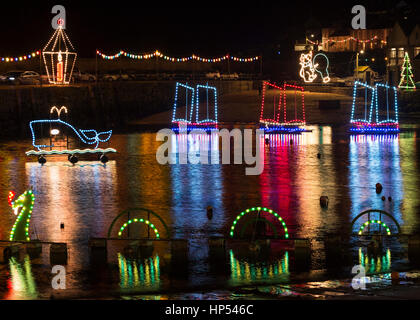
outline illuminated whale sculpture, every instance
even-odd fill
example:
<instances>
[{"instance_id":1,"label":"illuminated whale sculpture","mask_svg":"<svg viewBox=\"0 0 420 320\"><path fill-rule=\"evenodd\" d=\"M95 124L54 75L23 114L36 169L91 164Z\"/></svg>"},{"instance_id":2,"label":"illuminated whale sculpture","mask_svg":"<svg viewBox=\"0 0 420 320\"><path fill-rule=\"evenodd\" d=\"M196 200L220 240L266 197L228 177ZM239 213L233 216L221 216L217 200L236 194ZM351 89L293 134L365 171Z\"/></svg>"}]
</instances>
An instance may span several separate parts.
<instances>
[{"instance_id":1,"label":"illuminated whale sculpture","mask_svg":"<svg viewBox=\"0 0 420 320\"><path fill-rule=\"evenodd\" d=\"M54 144L50 145L37 144L37 139L35 131L35 126L44 124L49 125L55 125L59 124L72 132L79 138L81 142L91 145L95 144L94 148L96 149L101 142L106 142L110 139L112 134L112 130L104 132L98 132L92 129L86 130L77 129L70 124L59 119L53 120L37 120L31 121L29 125L31 130L32 138L32 142L33 146L39 150L43 148L54 148ZM54 135L59 133L58 129L53 129L50 133Z\"/></svg>"},{"instance_id":2,"label":"illuminated whale sculpture","mask_svg":"<svg viewBox=\"0 0 420 320\"><path fill-rule=\"evenodd\" d=\"M112 130L101 132L91 129L85 130L76 128L68 122L62 120L60 117L62 115L67 117L68 110L64 105L60 109L54 106L50 110L50 117L57 113L57 119L32 120L29 124L32 136L32 144L35 150L26 151L26 156L38 156L38 162L42 164L46 163L45 155L52 155L67 154L70 162L74 164L78 161L77 154L99 154L99 160L105 164L108 160L106 153L116 153L116 150L112 148L105 148L107 149L98 148L99 144L109 141L112 135ZM93 148L77 149L73 149L69 148L70 136L76 137L82 143L88 145L92 145ZM48 129L48 136L43 135L46 128ZM44 141L49 139L49 143Z\"/></svg>"}]
</instances>

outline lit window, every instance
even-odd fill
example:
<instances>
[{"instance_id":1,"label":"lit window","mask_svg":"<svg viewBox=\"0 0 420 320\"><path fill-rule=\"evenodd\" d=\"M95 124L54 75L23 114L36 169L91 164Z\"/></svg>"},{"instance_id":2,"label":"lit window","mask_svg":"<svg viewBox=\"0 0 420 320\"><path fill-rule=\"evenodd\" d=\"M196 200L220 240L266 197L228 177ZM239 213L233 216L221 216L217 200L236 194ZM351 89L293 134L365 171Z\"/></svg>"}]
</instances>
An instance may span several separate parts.
<instances>
[{"instance_id":1,"label":"lit window","mask_svg":"<svg viewBox=\"0 0 420 320\"><path fill-rule=\"evenodd\" d=\"M415 49L414 47L414 57L415 57L420 54L420 47L416 47Z\"/></svg>"},{"instance_id":2,"label":"lit window","mask_svg":"<svg viewBox=\"0 0 420 320\"><path fill-rule=\"evenodd\" d=\"M390 56L391 58L395 58L396 56L396 48L392 48L390 52Z\"/></svg>"},{"instance_id":3,"label":"lit window","mask_svg":"<svg viewBox=\"0 0 420 320\"><path fill-rule=\"evenodd\" d=\"M399 48L398 53L398 58L404 58L404 53L405 55L404 48Z\"/></svg>"}]
</instances>

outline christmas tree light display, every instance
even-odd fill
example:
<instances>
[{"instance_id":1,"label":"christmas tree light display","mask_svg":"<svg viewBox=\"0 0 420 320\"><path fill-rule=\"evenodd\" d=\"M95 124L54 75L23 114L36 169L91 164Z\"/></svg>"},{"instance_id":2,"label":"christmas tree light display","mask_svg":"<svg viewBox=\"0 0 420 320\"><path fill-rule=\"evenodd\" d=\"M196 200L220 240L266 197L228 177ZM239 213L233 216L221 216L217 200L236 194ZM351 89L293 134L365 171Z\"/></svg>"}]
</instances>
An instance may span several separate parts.
<instances>
[{"instance_id":1,"label":"christmas tree light display","mask_svg":"<svg viewBox=\"0 0 420 320\"><path fill-rule=\"evenodd\" d=\"M61 85L70 83L72 74L77 56L74 48L63 28L60 24L44 48L42 52L43 59L47 74L49 83L52 84L57 84Z\"/></svg>"},{"instance_id":2,"label":"christmas tree light display","mask_svg":"<svg viewBox=\"0 0 420 320\"><path fill-rule=\"evenodd\" d=\"M409 56L407 52L405 52L404 61L402 66L401 79L398 87L401 89L412 90L416 88L413 79L413 74Z\"/></svg>"}]
</instances>

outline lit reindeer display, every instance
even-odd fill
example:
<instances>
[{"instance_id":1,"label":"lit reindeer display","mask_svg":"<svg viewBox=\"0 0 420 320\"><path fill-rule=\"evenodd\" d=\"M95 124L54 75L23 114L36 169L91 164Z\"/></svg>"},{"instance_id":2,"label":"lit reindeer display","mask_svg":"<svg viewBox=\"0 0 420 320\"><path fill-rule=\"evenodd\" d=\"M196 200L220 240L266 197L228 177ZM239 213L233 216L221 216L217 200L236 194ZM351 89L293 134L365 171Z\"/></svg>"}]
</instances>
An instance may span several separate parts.
<instances>
[{"instance_id":1,"label":"lit reindeer display","mask_svg":"<svg viewBox=\"0 0 420 320\"><path fill-rule=\"evenodd\" d=\"M35 200L32 190L28 190L21 194L15 201L14 199L16 194L12 190L9 194L8 199L9 204L14 211L14 213L17 217L15 222L11 230L9 241L30 241L29 232L29 225L31 218L32 213Z\"/></svg>"}]
</instances>

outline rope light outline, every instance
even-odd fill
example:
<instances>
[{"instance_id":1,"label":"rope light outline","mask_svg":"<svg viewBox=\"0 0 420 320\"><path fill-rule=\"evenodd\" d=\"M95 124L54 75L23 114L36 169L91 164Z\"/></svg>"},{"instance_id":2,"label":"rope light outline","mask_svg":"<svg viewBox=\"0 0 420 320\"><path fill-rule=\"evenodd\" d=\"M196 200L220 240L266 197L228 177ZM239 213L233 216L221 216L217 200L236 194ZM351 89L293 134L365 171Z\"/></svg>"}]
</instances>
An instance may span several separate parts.
<instances>
[{"instance_id":1,"label":"rope light outline","mask_svg":"<svg viewBox=\"0 0 420 320\"><path fill-rule=\"evenodd\" d=\"M284 232L285 232L285 239L289 238L288 228L287 228L286 224L279 214L271 209L264 207L251 207L253 208L249 208L244 211L243 211L237 216L233 222L229 233L231 238L233 238L234 234L235 228L238 222L245 214L253 212L265 212L269 213L275 217L282 224Z\"/></svg>"},{"instance_id":2,"label":"rope light outline","mask_svg":"<svg viewBox=\"0 0 420 320\"><path fill-rule=\"evenodd\" d=\"M118 233L118 236L121 237L123 232L130 224L135 223L143 223L151 227L155 233L156 238L159 239L160 237L159 231L158 230L154 225L154 224L149 221L149 220L141 218L135 218L127 221L127 222L123 224Z\"/></svg>"}]
</instances>

